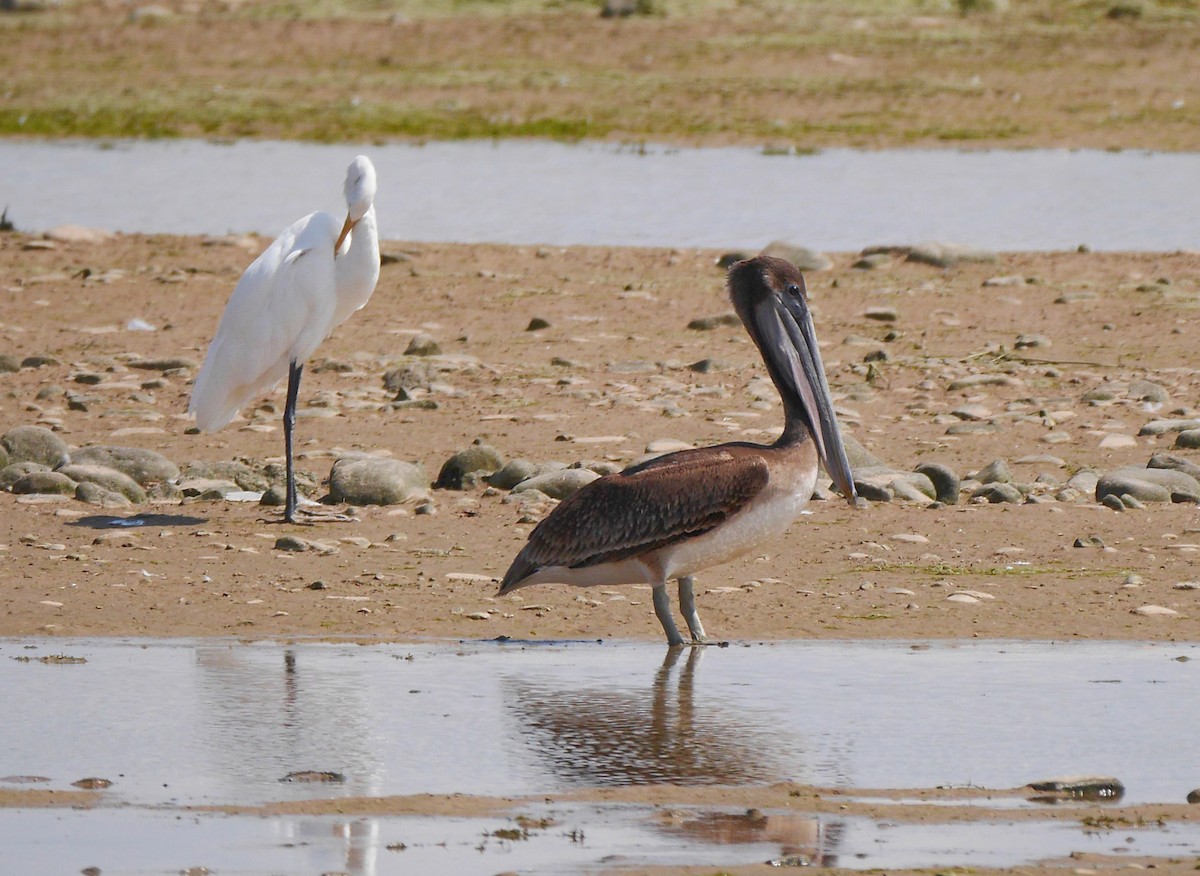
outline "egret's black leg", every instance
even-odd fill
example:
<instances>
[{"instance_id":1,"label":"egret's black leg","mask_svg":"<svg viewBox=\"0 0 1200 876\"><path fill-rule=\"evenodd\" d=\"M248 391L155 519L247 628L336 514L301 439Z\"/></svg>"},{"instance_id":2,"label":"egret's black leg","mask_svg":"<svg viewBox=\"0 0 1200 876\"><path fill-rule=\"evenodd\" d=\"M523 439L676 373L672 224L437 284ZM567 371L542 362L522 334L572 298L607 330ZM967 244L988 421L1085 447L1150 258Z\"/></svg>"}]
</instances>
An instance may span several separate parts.
<instances>
[{"instance_id":1,"label":"egret's black leg","mask_svg":"<svg viewBox=\"0 0 1200 876\"><path fill-rule=\"evenodd\" d=\"M297 495L295 483L293 455L293 431L295 420L295 412L303 364L292 362L289 367L289 375L287 396L283 418L285 436L286 470L287 482L284 521L293 524L297 505Z\"/></svg>"}]
</instances>

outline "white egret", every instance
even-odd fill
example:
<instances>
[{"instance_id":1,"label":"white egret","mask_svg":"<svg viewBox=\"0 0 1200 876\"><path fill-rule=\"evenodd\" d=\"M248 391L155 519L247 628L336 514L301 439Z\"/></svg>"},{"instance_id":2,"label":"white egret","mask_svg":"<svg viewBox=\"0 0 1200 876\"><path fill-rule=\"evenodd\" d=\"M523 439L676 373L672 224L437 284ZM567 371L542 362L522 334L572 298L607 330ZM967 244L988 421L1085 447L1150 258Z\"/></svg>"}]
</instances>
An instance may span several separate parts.
<instances>
[{"instance_id":1,"label":"white egret","mask_svg":"<svg viewBox=\"0 0 1200 876\"><path fill-rule=\"evenodd\" d=\"M343 223L327 212L314 212L291 225L246 269L232 293L194 385L189 410L201 431L215 431L227 425L247 403L288 376L288 387L283 419L285 438L287 486L284 520L293 523L297 505L292 444L298 390L304 363L339 324L367 303L377 283L380 267L377 226L373 201L376 191L376 172L369 158L359 155L348 166L344 189L348 211Z\"/></svg>"}]
</instances>

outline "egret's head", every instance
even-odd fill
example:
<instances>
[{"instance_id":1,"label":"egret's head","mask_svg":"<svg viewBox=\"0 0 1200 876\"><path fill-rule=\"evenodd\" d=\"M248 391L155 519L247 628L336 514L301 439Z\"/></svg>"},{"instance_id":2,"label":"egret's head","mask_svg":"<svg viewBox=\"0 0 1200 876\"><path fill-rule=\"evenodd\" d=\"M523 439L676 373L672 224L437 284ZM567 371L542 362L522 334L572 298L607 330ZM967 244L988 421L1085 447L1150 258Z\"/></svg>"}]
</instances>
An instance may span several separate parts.
<instances>
[{"instance_id":1,"label":"egret's head","mask_svg":"<svg viewBox=\"0 0 1200 876\"><path fill-rule=\"evenodd\" d=\"M372 206L376 191L376 174L372 162L365 156L360 155L354 159L348 167L344 188L344 193L348 209L348 217L351 222L356 222L362 218Z\"/></svg>"}]
</instances>

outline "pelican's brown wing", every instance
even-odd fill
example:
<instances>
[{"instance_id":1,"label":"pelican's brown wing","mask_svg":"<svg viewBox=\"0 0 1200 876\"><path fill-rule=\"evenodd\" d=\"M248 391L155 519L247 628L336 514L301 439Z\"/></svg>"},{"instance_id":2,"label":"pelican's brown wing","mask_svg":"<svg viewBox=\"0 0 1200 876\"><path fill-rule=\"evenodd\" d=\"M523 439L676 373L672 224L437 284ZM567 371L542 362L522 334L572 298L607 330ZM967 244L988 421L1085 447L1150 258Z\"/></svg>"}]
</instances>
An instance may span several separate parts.
<instances>
[{"instance_id":1,"label":"pelican's brown wing","mask_svg":"<svg viewBox=\"0 0 1200 876\"><path fill-rule=\"evenodd\" d=\"M730 448L707 448L669 455L594 481L566 499L532 531L527 543L505 575L500 592L505 592L539 569L550 566L580 568L629 558L697 536L715 527L740 510L766 486L769 476L766 463L759 454L731 452Z\"/></svg>"}]
</instances>

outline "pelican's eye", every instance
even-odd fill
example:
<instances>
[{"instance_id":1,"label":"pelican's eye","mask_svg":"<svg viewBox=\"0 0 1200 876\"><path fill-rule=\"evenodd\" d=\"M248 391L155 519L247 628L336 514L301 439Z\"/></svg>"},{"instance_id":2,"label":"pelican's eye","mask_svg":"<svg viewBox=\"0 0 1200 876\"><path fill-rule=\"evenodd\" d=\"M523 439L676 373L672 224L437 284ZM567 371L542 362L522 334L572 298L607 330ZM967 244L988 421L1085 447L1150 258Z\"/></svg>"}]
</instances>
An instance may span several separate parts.
<instances>
[{"instance_id":1,"label":"pelican's eye","mask_svg":"<svg viewBox=\"0 0 1200 876\"><path fill-rule=\"evenodd\" d=\"M794 298L803 298L803 293L801 287L795 283L788 283L785 289L785 294Z\"/></svg>"}]
</instances>

